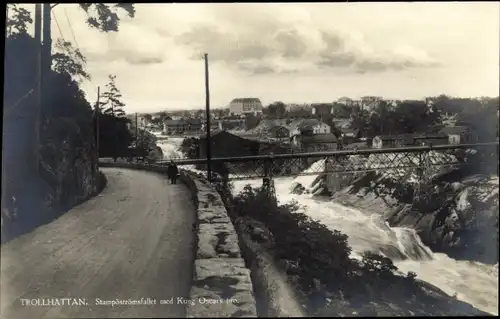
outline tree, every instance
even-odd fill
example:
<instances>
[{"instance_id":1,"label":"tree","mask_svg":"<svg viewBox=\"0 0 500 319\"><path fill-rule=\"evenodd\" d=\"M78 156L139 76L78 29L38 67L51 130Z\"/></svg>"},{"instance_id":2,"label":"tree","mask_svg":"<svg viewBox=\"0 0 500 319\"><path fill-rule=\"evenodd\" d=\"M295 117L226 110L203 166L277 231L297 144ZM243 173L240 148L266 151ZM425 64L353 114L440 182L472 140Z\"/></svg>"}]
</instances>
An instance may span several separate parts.
<instances>
[{"instance_id":1,"label":"tree","mask_svg":"<svg viewBox=\"0 0 500 319\"><path fill-rule=\"evenodd\" d=\"M338 118L343 118L347 119L350 118L351 113L352 109L348 106L344 104L340 103L334 103L333 105L332 112L332 116Z\"/></svg>"},{"instance_id":2,"label":"tree","mask_svg":"<svg viewBox=\"0 0 500 319\"><path fill-rule=\"evenodd\" d=\"M481 102L478 100L470 100L464 103L463 111L460 112L457 116L457 125L461 125L468 126L477 137L479 142L491 142L495 141L498 134L498 118L497 114L499 107L499 98L491 99Z\"/></svg>"},{"instance_id":3,"label":"tree","mask_svg":"<svg viewBox=\"0 0 500 319\"><path fill-rule=\"evenodd\" d=\"M115 158L127 155L127 150L134 138L127 126L130 121L124 117L119 118L110 114L105 113L100 115L99 120L99 136L100 140L99 147L99 153L100 157L111 157Z\"/></svg>"},{"instance_id":4,"label":"tree","mask_svg":"<svg viewBox=\"0 0 500 319\"><path fill-rule=\"evenodd\" d=\"M103 103L103 106L109 106L104 109L104 113L114 116L121 117L125 117L125 112L122 108L126 105L121 101L122 96L121 93L117 87L115 82L116 76L114 75L108 75L109 81L106 85L107 91L101 95L106 99Z\"/></svg>"},{"instance_id":5,"label":"tree","mask_svg":"<svg viewBox=\"0 0 500 319\"><path fill-rule=\"evenodd\" d=\"M284 116L286 112L286 106L283 102L279 101L278 101L271 103L267 108L267 115L274 118L280 118Z\"/></svg>"},{"instance_id":6,"label":"tree","mask_svg":"<svg viewBox=\"0 0 500 319\"><path fill-rule=\"evenodd\" d=\"M245 117L245 126L246 130L249 130L253 128L257 127L260 122L260 118L254 115L250 114Z\"/></svg>"},{"instance_id":7,"label":"tree","mask_svg":"<svg viewBox=\"0 0 500 319\"><path fill-rule=\"evenodd\" d=\"M118 14L119 10L125 10L129 17L133 18L135 15L135 11L134 4L130 3L121 3L113 5L110 5L102 3L83 3L79 6L87 13L87 23L90 27L95 28L103 32L116 32L119 28L119 24L121 20Z\"/></svg>"},{"instance_id":8,"label":"tree","mask_svg":"<svg viewBox=\"0 0 500 319\"><path fill-rule=\"evenodd\" d=\"M286 111L285 116L287 118L309 118L313 117L311 109L305 108L301 108L299 109L288 111Z\"/></svg>"},{"instance_id":9,"label":"tree","mask_svg":"<svg viewBox=\"0 0 500 319\"><path fill-rule=\"evenodd\" d=\"M388 105L386 101L380 101L377 105L373 114L371 114L370 119L372 131L372 134L376 135L383 134L390 134L391 132L395 132L395 123L396 119L392 115Z\"/></svg>"},{"instance_id":10,"label":"tree","mask_svg":"<svg viewBox=\"0 0 500 319\"><path fill-rule=\"evenodd\" d=\"M167 112L163 111L159 113L158 116L160 117L158 117L160 122L162 122L166 119L170 118L170 119L172 118L168 116Z\"/></svg>"},{"instance_id":11,"label":"tree","mask_svg":"<svg viewBox=\"0 0 500 319\"><path fill-rule=\"evenodd\" d=\"M362 110L359 106L354 106L351 115L351 122L350 127L354 129L356 129L360 131L362 136L369 137L373 137L373 133L374 131L371 125L370 116L370 115L366 110Z\"/></svg>"},{"instance_id":12,"label":"tree","mask_svg":"<svg viewBox=\"0 0 500 319\"><path fill-rule=\"evenodd\" d=\"M430 112L426 103L422 101L415 101L407 100L398 104L394 111L389 113L389 119L395 122L394 133L403 133L426 132L429 127L440 123L439 114Z\"/></svg>"},{"instance_id":13,"label":"tree","mask_svg":"<svg viewBox=\"0 0 500 319\"><path fill-rule=\"evenodd\" d=\"M16 34L27 34L27 29L29 24L34 23L31 17L30 12L23 8L19 8L16 4L7 4L7 9L12 11L13 13L11 17L7 17L6 25L7 29L7 37L10 37Z\"/></svg>"},{"instance_id":14,"label":"tree","mask_svg":"<svg viewBox=\"0 0 500 319\"><path fill-rule=\"evenodd\" d=\"M53 61L53 68L55 72L62 73L68 73L73 76L82 79L90 80L91 78L90 74L86 71L85 67L86 63L86 58L82 54L79 49L75 49L70 42L59 39L56 43L56 47L60 52L55 53L52 57Z\"/></svg>"}]
</instances>

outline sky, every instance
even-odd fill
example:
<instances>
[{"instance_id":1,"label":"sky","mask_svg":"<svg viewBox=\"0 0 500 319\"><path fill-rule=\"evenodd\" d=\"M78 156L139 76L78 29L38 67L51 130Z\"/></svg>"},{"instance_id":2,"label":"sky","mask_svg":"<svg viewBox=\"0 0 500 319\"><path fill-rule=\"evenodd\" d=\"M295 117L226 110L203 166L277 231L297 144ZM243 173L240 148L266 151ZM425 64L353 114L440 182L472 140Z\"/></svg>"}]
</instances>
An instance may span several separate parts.
<instances>
[{"instance_id":1,"label":"sky","mask_svg":"<svg viewBox=\"0 0 500 319\"><path fill-rule=\"evenodd\" d=\"M309 103L332 102L341 97L381 96L390 99L415 99L442 94L465 97L499 96L499 72L500 6L498 2L379 3L312 3L200 4L136 4L136 16L130 19L123 11L118 32L102 33L85 25L86 13L75 4L61 4L53 9L52 34L54 43L62 35L67 40L74 42L87 58L87 68L93 78L81 84L91 102L96 100L97 86L105 87L109 73L116 75L116 82L123 95L126 112L149 112L201 108L205 107L205 86L203 53L208 53L210 80L210 99L212 107L226 107L234 97L259 97L264 105L277 101L288 103Z\"/></svg>"}]
</instances>

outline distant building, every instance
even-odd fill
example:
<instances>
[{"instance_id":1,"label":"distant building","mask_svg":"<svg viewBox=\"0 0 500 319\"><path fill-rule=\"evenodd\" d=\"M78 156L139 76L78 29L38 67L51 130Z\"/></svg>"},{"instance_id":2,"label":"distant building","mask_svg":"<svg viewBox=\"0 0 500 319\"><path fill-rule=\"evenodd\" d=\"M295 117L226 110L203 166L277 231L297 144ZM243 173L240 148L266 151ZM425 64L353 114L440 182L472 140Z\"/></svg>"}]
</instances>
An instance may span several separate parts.
<instances>
[{"instance_id":1,"label":"distant building","mask_svg":"<svg viewBox=\"0 0 500 319\"><path fill-rule=\"evenodd\" d=\"M455 145L459 144L463 144L474 143L477 139L476 137L467 126L448 126L450 127L445 127L439 131L441 132L439 133L443 133L447 135L449 140L449 144Z\"/></svg>"},{"instance_id":2,"label":"distant building","mask_svg":"<svg viewBox=\"0 0 500 319\"><path fill-rule=\"evenodd\" d=\"M278 125L270 128L269 133L270 137L280 139L289 138L290 132L290 131L287 127L283 126L278 126Z\"/></svg>"},{"instance_id":3,"label":"distant building","mask_svg":"<svg viewBox=\"0 0 500 319\"><path fill-rule=\"evenodd\" d=\"M346 97L342 97L337 100L337 103L343 104L348 106L352 106L354 104L354 100L350 98Z\"/></svg>"},{"instance_id":4,"label":"distant building","mask_svg":"<svg viewBox=\"0 0 500 319\"><path fill-rule=\"evenodd\" d=\"M313 152L321 152L334 151L338 149L338 140L334 134L329 133L327 134L319 134L310 136L304 135L297 135L292 138L291 143L292 147L298 152L304 153ZM317 158L305 158L301 160L302 165L309 166L318 160Z\"/></svg>"},{"instance_id":5,"label":"distant building","mask_svg":"<svg viewBox=\"0 0 500 319\"><path fill-rule=\"evenodd\" d=\"M202 127L203 127L201 119L182 119L178 120L172 119L170 120L165 120L163 123L163 130L164 134L169 135L198 135L202 133Z\"/></svg>"},{"instance_id":6,"label":"distant building","mask_svg":"<svg viewBox=\"0 0 500 319\"><path fill-rule=\"evenodd\" d=\"M303 134L308 135L323 134L327 134L331 133L331 127L325 123L317 119L305 119L303 120L295 121L291 123L289 127L290 137L297 135L301 135Z\"/></svg>"},{"instance_id":7,"label":"distant building","mask_svg":"<svg viewBox=\"0 0 500 319\"><path fill-rule=\"evenodd\" d=\"M345 128L340 128L342 138L344 142L351 143L355 141L360 139L361 135L361 133L359 129Z\"/></svg>"},{"instance_id":8,"label":"distant building","mask_svg":"<svg viewBox=\"0 0 500 319\"><path fill-rule=\"evenodd\" d=\"M414 144L414 139L412 134L401 134L397 135L380 135L373 138L372 143L372 147L377 149L386 148L400 147L413 146Z\"/></svg>"},{"instance_id":9,"label":"distant building","mask_svg":"<svg viewBox=\"0 0 500 319\"><path fill-rule=\"evenodd\" d=\"M414 144L417 146L427 146L444 145L449 144L449 138L447 134L441 133L437 132L439 133L428 133L414 136Z\"/></svg>"},{"instance_id":10,"label":"distant building","mask_svg":"<svg viewBox=\"0 0 500 319\"><path fill-rule=\"evenodd\" d=\"M376 136L372 141L372 147L375 148L408 147L415 146L429 146L444 145L449 144L449 138L446 134L439 132L435 133L409 134L390 135L386 135Z\"/></svg>"},{"instance_id":11,"label":"distant building","mask_svg":"<svg viewBox=\"0 0 500 319\"><path fill-rule=\"evenodd\" d=\"M230 133L226 131L218 131L211 135L211 155L214 157L228 157L249 156L258 155L260 146L258 142L249 140ZM200 158L206 158L206 136L202 136L200 139Z\"/></svg>"},{"instance_id":12,"label":"distant building","mask_svg":"<svg viewBox=\"0 0 500 319\"><path fill-rule=\"evenodd\" d=\"M250 114L258 114L262 113L263 107L260 99L256 98L237 98L232 100L229 106L230 114L234 116L238 116Z\"/></svg>"}]
</instances>

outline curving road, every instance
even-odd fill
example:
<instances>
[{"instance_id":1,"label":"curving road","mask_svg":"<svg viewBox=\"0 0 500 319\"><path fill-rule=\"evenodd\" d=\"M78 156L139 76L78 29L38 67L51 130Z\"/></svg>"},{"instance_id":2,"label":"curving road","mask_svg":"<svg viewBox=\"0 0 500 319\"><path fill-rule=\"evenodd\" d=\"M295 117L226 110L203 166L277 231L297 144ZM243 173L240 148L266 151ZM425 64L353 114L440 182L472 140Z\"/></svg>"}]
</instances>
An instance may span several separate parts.
<instances>
[{"instance_id":1,"label":"curving road","mask_svg":"<svg viewBox=\"0 0 500 319\"><path fill-rule=\"evenodd\" d=\"M193 236L192 227L195 220L195 212L190 192L183 184L169 185L165 177L156 173L114 168L102 168L108 180L108 186L100 195L76 207L51 223L39 227L32 232L3 245L1 252L1 318L9 319L28 318L181 317L185 317L185 305L176 302L177 297L189 297L193 267ZM73 300L48 300L52 298L78 298L79 305L67 306L28 306L24 299L37 299L38 303L73 303ZM96 297L103 301L121 299L142 301L143 305L109 305L97 304ZM160 300L168 300L173 297L173 304L160 304Z\"/></svg>"}]
</instances>

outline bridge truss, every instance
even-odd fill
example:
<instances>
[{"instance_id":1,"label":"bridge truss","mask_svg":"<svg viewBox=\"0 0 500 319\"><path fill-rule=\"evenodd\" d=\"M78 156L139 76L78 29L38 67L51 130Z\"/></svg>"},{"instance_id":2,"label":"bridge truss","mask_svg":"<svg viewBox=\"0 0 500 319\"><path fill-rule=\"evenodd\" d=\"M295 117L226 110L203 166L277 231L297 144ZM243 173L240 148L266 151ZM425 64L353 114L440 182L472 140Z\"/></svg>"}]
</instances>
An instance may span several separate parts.
<instances>
[{"instance_id":1,"label":"bridge truss","mask_svg":"<svg viewBox=\"0 0 500 319\"><path fill-rule=\"evenodd\" d=\"M285 154L236 157L214 158L210 160L212 171L226 176L230 180L239 180L306 175L316 175L325 173L334 174L347 174L377 172L384 172L395 175L407 175L409 171L422 180L440 173L440 171L474 165L480 165L494 162L498 168L498 142L492 143L407 147L399 148L352 150L325 152ZM200 172L206 170L207 159L178 159L173 161L182 169ZM155 165L168 165L168 161L159 161Z\"/></svg>"}]
</instances>

